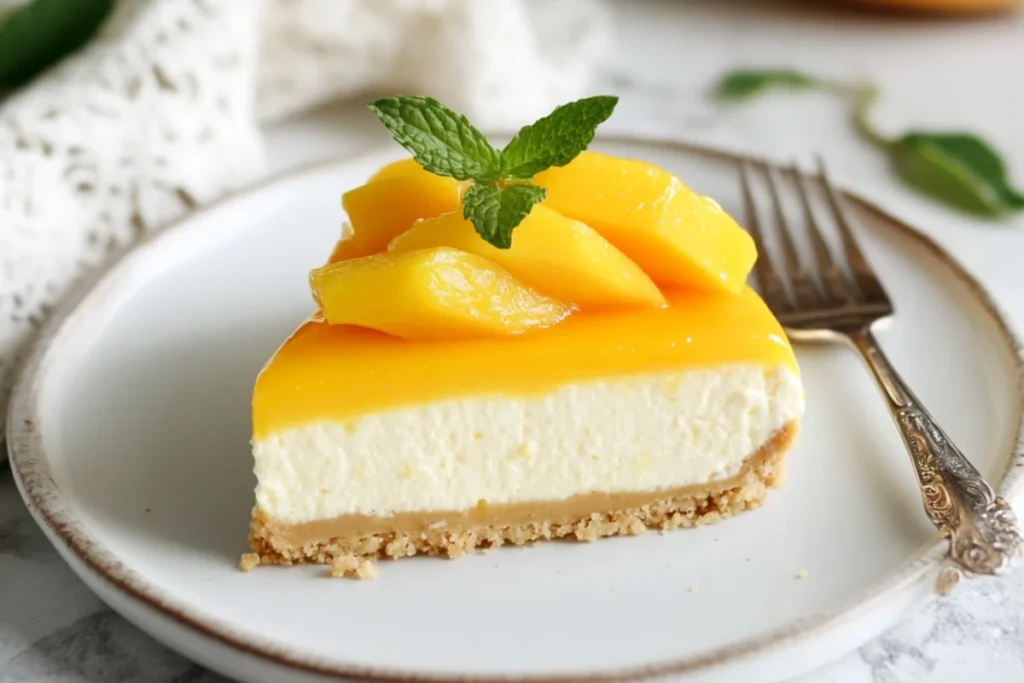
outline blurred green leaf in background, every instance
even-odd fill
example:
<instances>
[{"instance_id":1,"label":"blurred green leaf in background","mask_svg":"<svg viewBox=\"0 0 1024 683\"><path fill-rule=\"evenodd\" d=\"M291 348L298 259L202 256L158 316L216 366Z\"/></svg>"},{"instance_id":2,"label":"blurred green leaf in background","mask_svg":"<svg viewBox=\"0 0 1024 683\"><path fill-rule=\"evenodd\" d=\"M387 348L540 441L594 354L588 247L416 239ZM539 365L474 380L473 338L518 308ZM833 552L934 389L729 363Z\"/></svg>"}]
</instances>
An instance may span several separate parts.
<instances>
[{"instance_id":1,"label":"blurred green leaf in background","mask_svg":"<svg viewBox=\"0 0 1024 683\"><path fill-rule=\"evenodd\" d=\"M962 132L909 132L897 138L888 138L872 126L869 114L878 97L878 89L872 84L854 85L832 81L786 68L757 69L741 68L725 73L715 85L714 93L719 99L735 101L748 99L774 88L825 90L853 98L853 121L861 137L887 153L897 175L911 187L962 211L993 218L1024 210L1024 194L1012 187L1003 160L992 146L976 135Z\"/></svg>"},{"instance_id":2,"label":"blurred green leaf in background","mask_svg":"<svg viewBox=\"0 0 1024 683\"><path fill-rule=\"evenodd\" d=\"M79 48L91 38L109 14L114 4L114 0L32 0L0 18L0 87L14 88L23 85L67 55Z\"/></svg>"},{"instance_id":3,"label":"blurred green leaf in background","mask_svg":"<svg viewBox=\"0 0 1024 683\"><path fill-rule=\"evenodd\" d=\"M754 96L770 89L783 88L794 90L820 88L827 85L813 77L791 69L736 69L725 74L719 81L715 89L716 96L722 99L733 100L741 100Z\"/></svg>"}]
</instances>

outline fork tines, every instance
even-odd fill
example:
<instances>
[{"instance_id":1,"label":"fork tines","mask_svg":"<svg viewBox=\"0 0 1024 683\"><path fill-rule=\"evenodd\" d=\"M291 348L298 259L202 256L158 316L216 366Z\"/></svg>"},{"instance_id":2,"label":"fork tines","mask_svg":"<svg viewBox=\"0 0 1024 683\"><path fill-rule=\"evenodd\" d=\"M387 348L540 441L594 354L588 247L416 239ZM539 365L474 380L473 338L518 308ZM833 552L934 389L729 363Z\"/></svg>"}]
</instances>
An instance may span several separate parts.
<instances>
[{"instance_id":1,"label":"fork tines","mask_svg":"<svg viewBox=\"0 0 1024 683\"><path fill-rule=\"evenodd\" d=\"M891 313L891 304L881 284L866 259L853 233L852 221L840 195L829 180L823 160L818 156L818 176L814 177L803 174L795 163L785 169L762 161L744 160L741 164L741 181L747 216L747 226L759 252L755 273L761 293L767 304L778 316L793 318L793 314L831 311L850 306L876 306L882 316ZM812 258L809 269L799 251L797 235L791 225L794 221L788 216L782 196L786 186L792 186L790 192L798 197L802 212L804 231L810 238ZM831 219L839 236L839 249L833 249L826 239L812 201L816 185L821 185ZM773 222L782 255L781 261L772 258L766 246L766 226ZM766 185L770 211L759 211L754 186L756 177L761 177ZM772 221L765 221L765 214L771 214Z\"/></svg>"}]
</instances>

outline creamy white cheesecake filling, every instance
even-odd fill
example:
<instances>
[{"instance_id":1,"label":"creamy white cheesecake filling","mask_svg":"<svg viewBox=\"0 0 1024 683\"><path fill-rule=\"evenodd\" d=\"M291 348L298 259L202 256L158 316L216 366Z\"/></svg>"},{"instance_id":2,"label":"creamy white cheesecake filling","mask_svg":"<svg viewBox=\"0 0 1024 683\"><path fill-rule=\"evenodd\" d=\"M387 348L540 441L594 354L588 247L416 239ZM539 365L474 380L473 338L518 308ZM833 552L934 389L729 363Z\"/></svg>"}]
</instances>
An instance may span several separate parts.
<instances>
[{"instance_id":1,"label":"creamy white cheesecake filling","mask_svg":"<svg viewBox=\"0 0 1024 683\"><path fill-rule=\"evenodd\" d=\"M580 493L644 491L705 483L737 474L744 460L805 409L800 379L788 366L766 369L751 364L573 384L544 396L463 398L369 415L345 423L321 422L276 433L254 443L256 498L259 508L282 523L298 523L350 514L383 516L398 512L455 511L473 507L482 500L492 504L561 500Z\"/></svg>"}]
</instances>

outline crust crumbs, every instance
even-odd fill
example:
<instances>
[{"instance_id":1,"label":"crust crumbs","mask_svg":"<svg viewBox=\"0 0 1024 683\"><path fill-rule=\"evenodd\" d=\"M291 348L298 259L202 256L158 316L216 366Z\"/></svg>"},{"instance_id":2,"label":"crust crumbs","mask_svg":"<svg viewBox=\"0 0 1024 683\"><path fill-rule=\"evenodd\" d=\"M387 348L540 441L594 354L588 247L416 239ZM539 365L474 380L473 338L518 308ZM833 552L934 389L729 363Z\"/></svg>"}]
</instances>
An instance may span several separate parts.
<instances>
[{"instance_id":1,"label":"crust crumbs","mask_svg":"<svg viewBox=\"0 0 1024 683\"><path fill-rule=\"evenodd\" d=\"M259 554L255 553L246 553L241 555L239 566L241 571L248 573L261 564L261 558Z\"/></svg>"},{"instance_id":2,"label":"crust crumbs","mask_svg":"<svg viewBox=\"0 0 1024 683\"><path fill-rule=\"evenodd\" d=\"M378 572L375 564L372 560L360 558L353 555L343 555L335 558L331 563L330 576L336 578L346 578L364 580L372 580L378 576Z\"/></svg>"},{"instance_id":3,"label":"crust crumbs","mask_svg":"<svg viewBox=\"0 0 1024 683\"><path fill-rule=\"evenodd\" d=\"M950 566L942 569L939 574L936 581L936 591L941 595L947 595L957 586L963 577L961 571L955 567Z\"/></svg>"},{"instance_id":4,"label":"crust crumbs","mask_svg":"<svg viewBox=\"0 0 1024 683\"><path fill-rule=\"evenodd\" d=\"M637 535L649 529L666 530L704 526L760 506L766 497L768 488L778 488L785 480L786 454L798 431L797 423L791 423L760 450L756 464L745 472L738 481L719 489L709 488L701 493L657 499L646 505L590 515L575 519L530 522L521 524L460 527L453 525L433 525L415 533L392 531L361 536L332 538L327 541L297 547L280 542L257 509L253 510L249 539L252 548L264 564L333 563L341 560L341 567L347 567L352 559L397 559L415 555L446 556L453 559L480 549L511 545L520 546L553 539L588 541L615 535Z\"/></svg>"}]
</instances>

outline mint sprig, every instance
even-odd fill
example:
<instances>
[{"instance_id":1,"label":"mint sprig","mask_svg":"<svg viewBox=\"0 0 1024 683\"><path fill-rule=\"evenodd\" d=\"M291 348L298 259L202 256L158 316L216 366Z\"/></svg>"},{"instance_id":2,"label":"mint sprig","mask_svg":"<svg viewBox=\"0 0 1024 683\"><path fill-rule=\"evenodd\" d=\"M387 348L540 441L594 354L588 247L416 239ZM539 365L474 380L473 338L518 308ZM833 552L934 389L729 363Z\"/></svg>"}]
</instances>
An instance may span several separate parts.
<instances>
[{"instance_id":1,"label":"mint sprig","mask_svg":"<svg viewBox=\"0 0 1024 683\"><path fill-rule=\"evenodd\" d=\"M368 105L400 145L407 149L424 169L434 174L474 182L463 197L463 214L482 238L495 247L504 249L511 248L513 230L546 195L546 190L530 182L534 175L548 168L566 165L589 146L599 125L610 117L618 101L615 96L594 96L559 106L551 114L523 128L503 150L497 150L466 118L429 97L402 96L378 100Z\"/></svg>"}]
</instances>

